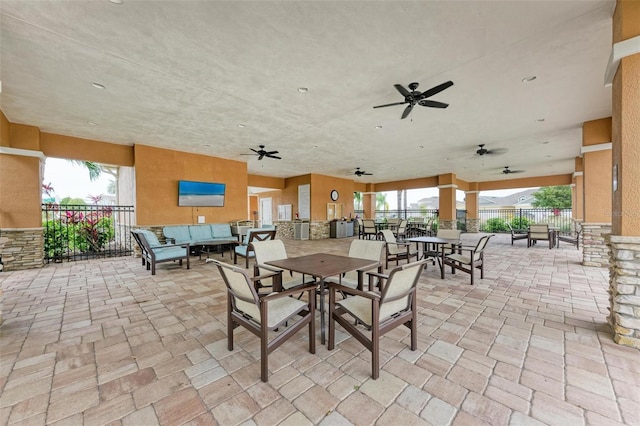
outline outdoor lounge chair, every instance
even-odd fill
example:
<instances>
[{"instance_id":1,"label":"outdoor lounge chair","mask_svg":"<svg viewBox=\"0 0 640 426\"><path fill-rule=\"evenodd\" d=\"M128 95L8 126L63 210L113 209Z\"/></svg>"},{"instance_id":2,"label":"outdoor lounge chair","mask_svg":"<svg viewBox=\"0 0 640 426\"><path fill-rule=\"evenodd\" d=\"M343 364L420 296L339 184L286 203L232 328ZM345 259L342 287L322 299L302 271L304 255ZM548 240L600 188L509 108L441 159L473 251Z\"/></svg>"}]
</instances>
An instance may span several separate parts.
<instances>
[{"instance_id":1,"label":"outdoor lounge chair","mask_svg":"<svg viewBox=\"0 0 640 426\"><path fill-rule=\"evenodd\" d=\"M211 259L207 259L207 263L215 263L226 285L228 298L227 307L227 328L228 350L232 352L234 345L234 329L241 325L260 339L260 349L261 381L268 382L268 355L283 343L294 335L306 325L309 325L309 352L315 354L315 301L313 296L316 288L314 283L301 288L259 296L254 287L254 282L267 277L262 276L250 277L246 271L237 267ZM308 291L308 303L288 296L301 291ZM269 340L269 333L277 329L278 336ZM299 316L292 325L286 325Z\"/></svg>"},{"instance_id":2,"label":"outdoor lounge chair","mask_svg":"<svg viewBox=\"0 0 640 426\"><path fill-rule=\"evenodd\" d=\"M410 258L416 257L417 259L418 251L412 248L412 243L397 242L395 236L392 231L387 229L388 230L382 230L381 233L385 242L386 253L385 258L385 269L389 268L389 261L396 261L396 265L398 265L400 259L406 259L408 264L410 262Z\"/></svg>"},{"instance_id":3,"label":"outdoor lounge chair","mask_svg":"<svg viewBox=\"0 0 640 426\"><path fill-rule=\"evenodd\" d=\"M373 380L379 378L380 362L380 339L384 334L401 325L405 325L410 329L411 341L410 347L413 352L417 347L416 286L424 265L425 260L395 267L388 275L377 273L368 273L370 286L369 291L362 291L345 287L333 282L329 284L329 327L328 350L333 350L335 343L335 322L339 323L346 331L357 339L372 355L371 370ZM374 277L380 280L380 293L371 290ZM337 301L336 296L337 291L353 294L347 298ZM370 331L369 335L359 329L359 325Z\"/></svg>"},{"instance_id":4,"label":"outdoor lounge chair","mask_svg":"<svg viewBox=\"0 0 640 426\"><path fill-rule=\"evenodd\" d=\"M549 242L549 249L553 248L554 240L548 224L533 224L529 226L528 239L528 247L532 246L539 240L545 240Z\"/></svg>"},{"instance_id":5,"label":"outdoor lounge chair","mask_svg":"<svg viewBox=\"0 0 640 426\"><path fill-rule=\"evenodd\" d=\"M579 249L579 244L580 236L582 232L582 227L579 222L575 222L575 234L571 235L564 235L558 234L557 237L557 245L559 248L559 242L562 241L570 243L576 245L576 248Z\"/></svg>"},{"instance_id":6,"label":"outdoor lounge chair","mask_svg":"<svg viewBox=\"0 0 640 426\"><path fill-rule=\"evenodd\" d=\"M161 244L154 233L148 230L137 229L130 232L140 247L142 254L142 266L146 264L147 270L151 269L152 276L156 274L156 263L172 261L178 260L181 266L183 259L186 259L187 269L190 269L189 254L189 244Z\"/></svg>"},{"instance_id":7,"label":"outdoor lounge chair","mask_svg":"<svg viewBox=\"0 0 640 426\"><path fill-rule=\"evenodd\" d=\"M484 250L489 240L494 235L486 235L480 238L480 239L475 247L463 246L459 246L456 248L458 252L445 255L443 261L445 265L451 266L452 273L455 274L455 270L457 269L470 274L471 278L471 285L474 285L474 269L480 269L480 278L484 279ZM468 255L464 254L468 251Z\"/></svg>"},{"instance_id":8,"label":"outdoor lounge chair","mask_svg":"<svg viewBox=\"0 0 640 426\"><path fill-rule=\"evenodd\" d=\"M506 224L511 234L511 244L513 245L515 240L528 239L528 232L523 230L517 229L519 230L514 230L512 226L508 223Z\"/></svg>"}]
</instances>

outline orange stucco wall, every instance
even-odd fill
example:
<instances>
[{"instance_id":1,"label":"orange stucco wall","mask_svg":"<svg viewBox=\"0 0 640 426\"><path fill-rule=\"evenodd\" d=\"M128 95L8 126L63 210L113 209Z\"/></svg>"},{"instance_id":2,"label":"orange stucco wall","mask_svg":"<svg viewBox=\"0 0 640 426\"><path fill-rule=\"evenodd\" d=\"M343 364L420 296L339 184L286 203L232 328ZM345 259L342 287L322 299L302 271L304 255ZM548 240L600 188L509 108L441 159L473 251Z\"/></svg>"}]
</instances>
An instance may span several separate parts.
<instances>
[{"instance_id":1,"label":"orange stucco wall","mask_svg":"<svg viewBox=\"0 0 640 426\"><path fill-rule=\"evenodd\" d=\"M133 146L123 145L73 137L48 133L42 133L40 138L41 140L41 149L46 156L68 159L88 161L117 166L128 166L130 167L134 165L134 150Z\"/></svg>"},{"instance_id":2,"label":"orange stucco wall","mask_svg":"<svg viewBox=\"0 0 640 426\"><path fill-rule=\"evenodd\" d=\"M582 127L583 133L582 146L598 145L599 144L611 142L611 137L612 121L611 117L585 122Z\"/></svg>"},{"instance_id":3,"label":"orange stucco wall","mask_svg":"<svg viewBox=\"0 0 640 426\"><path fill-rule=\"evenodd\" d=\"M222 223L245 217L248 210L247 189L247 174L246 163L140 145L134 147L135 155L136 193L136 216L138 225L196 224L198 216L205 216L205 223ZM222 183L226 184L225 207L178 207L178 180L187 180Z\"/></svg>"},{"instance_id":4,"label":"orange stucco wall","mask_svg":"<svg viewBox=\"0 0 640 426\"><path fill-rule=\"evenodd\" d=\"M483 191L504 189L523 188L542 186L570 185L572 182L572 176L570 173L565 175L561 175L545 176L530 178L510 179L498 181L484 182L478 182L478 186L479 190Z\"/></svg>"},{"instance_id":5,"label":"orange stucco wall","mask_svg":"<svg viewBox=\"0 0 640 426\"><path fill-rule=\"evenodd\" d=\"M339 192L339 198L335 202L343 205L343 216L348 218L353 217L354 205L353 197L354 187L354 182L349 179L342 179L316 174L311 174L311 198L312 202L311 209L311 216L313 220L327 220L327 203L335 203L330 198L330 194L333 189Z\"/></svg>"},{"instance_id":6,"label":"orange stucco wall","mask_svg":"<svg viewBox=\"0 0 640 426\"><path fill-rule=\"evenodd\" d=\"M430 177L425 177L421 178L397 181L386 182L380 183L375 184L375 191L378 192L392 191L410 189L416 189L436 187L439 181L437 176L432 176Z\"/></svg>"},{"instance_id":7,"label":"orange stucco wall","mask_svg":"<svg viewBox=\"0 0 640 426\"><path fill-rule=\"evenodd\" d=\"M0 109L0 146L8 147L10 143L10 135L9 137L10 132L9 127L10 129L10 124L3 112Z\"/></svg>"},{"instance_id":8,"label":"orange stucco wall","mask_svg":"<svg viewBox=\"0 0 640 426\"><path fill-rule=\"evenodd\" d=\"M269 176L251 175L251 173L248 177L248 186L254 187L265 188L280 189L284 189L285 185L285 178L267 177Z\"/></svg>"}]
</instances>

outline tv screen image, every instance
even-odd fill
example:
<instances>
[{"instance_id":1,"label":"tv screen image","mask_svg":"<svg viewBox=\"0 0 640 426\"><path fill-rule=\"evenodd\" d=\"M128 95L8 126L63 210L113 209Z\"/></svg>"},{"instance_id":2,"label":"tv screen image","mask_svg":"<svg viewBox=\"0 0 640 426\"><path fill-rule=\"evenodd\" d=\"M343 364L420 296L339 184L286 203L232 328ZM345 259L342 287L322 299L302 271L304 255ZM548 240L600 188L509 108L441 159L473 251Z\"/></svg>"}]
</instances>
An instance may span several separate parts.
<instances>
[{"instance_id":1,"label":"tv screen image","mask_svg":"<svg viewBox=\"0 0 640 426\"><path fill-rule=\"evenodd\" d=\"M225 188L225 184L221 183L198 182L192 181L185 181L181 180L178 184L178 206L206 207L211 206L216 207L220 207L224 206Z\"/></svg>"}]
</instances>

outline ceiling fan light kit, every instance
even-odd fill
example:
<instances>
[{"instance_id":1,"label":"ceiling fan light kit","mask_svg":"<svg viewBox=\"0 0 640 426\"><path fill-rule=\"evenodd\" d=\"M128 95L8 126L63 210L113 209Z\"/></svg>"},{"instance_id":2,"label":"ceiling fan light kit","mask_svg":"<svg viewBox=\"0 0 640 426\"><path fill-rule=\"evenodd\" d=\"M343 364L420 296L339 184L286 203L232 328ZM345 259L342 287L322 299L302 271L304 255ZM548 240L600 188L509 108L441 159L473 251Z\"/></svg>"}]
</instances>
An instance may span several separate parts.
<instances>
[{"instance_id":1,"label":"ceiling fan light kit","mask_svg":"<svg viewBox=\"0 0 640 426\"><path fill-rule=\"evenodd\" d=\"M453 81L448 81L423 92L417 91L419 83L413 82L408 85L409 89L408 90L400 84L395 84L394 86L399 93L405 98L403 102L399 102L375 106L372 108L378 108L391 106L408 104L402 114L401 119L405 118L412 112L413 108L416 104L425 107L438 108L442 109L447 108L449 104L437 101L429 100L428 98L437 94L453 85Z\"/></svg>"}]
</instances>

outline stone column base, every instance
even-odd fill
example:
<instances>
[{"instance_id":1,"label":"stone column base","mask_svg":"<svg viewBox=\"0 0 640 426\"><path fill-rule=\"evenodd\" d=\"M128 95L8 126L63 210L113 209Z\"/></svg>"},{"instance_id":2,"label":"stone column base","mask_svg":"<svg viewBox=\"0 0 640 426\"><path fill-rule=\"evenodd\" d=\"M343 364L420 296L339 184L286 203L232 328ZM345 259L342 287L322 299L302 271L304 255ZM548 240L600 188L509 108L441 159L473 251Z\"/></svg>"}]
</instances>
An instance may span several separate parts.
<instances>
[{"instance_id":1,"label":"stone column base","mask_svg":"<svg viewBox=\"0 0 640 426\"><path fill-rule=\"evenodd\" d=\"M452 220L439 220L439 229L456 230L457 228L457 222L456 220L450 221Z\"/></svg>"},{"instance_id":2,"label":"stone column base","mask_svg":"<svg viewBox=\"0 0 640 426\"><path fill-rule=\"evenodd\" d=\"M471 219L467 218L466 224L467 230L467 232L472 233L476 233L480 232L480 219Z\"/></svg>"},{"instance_id":3,"label":"stone column base","mask_svg":"<svg viewBox=\"0 0 640 426\"><path fill-rule=\"evenodd\" d=\"M610 284L609 288L610 314L607 319L614 332L614 341L619 344L640 349L640 237L607 235L605 239L610 251Z\"/></svg>"},{"instance_id":4,"label":"stone column base","mask_svg":"<svg viewBox=\"0 0 640 426\"><path fill-rule=\"evenodd\" d=\"M605 235L611 233L611 223L582 223L583 259L583 266L607 267L609 264L609 249L605 240Z\"/></svg>"}]
</instances>

